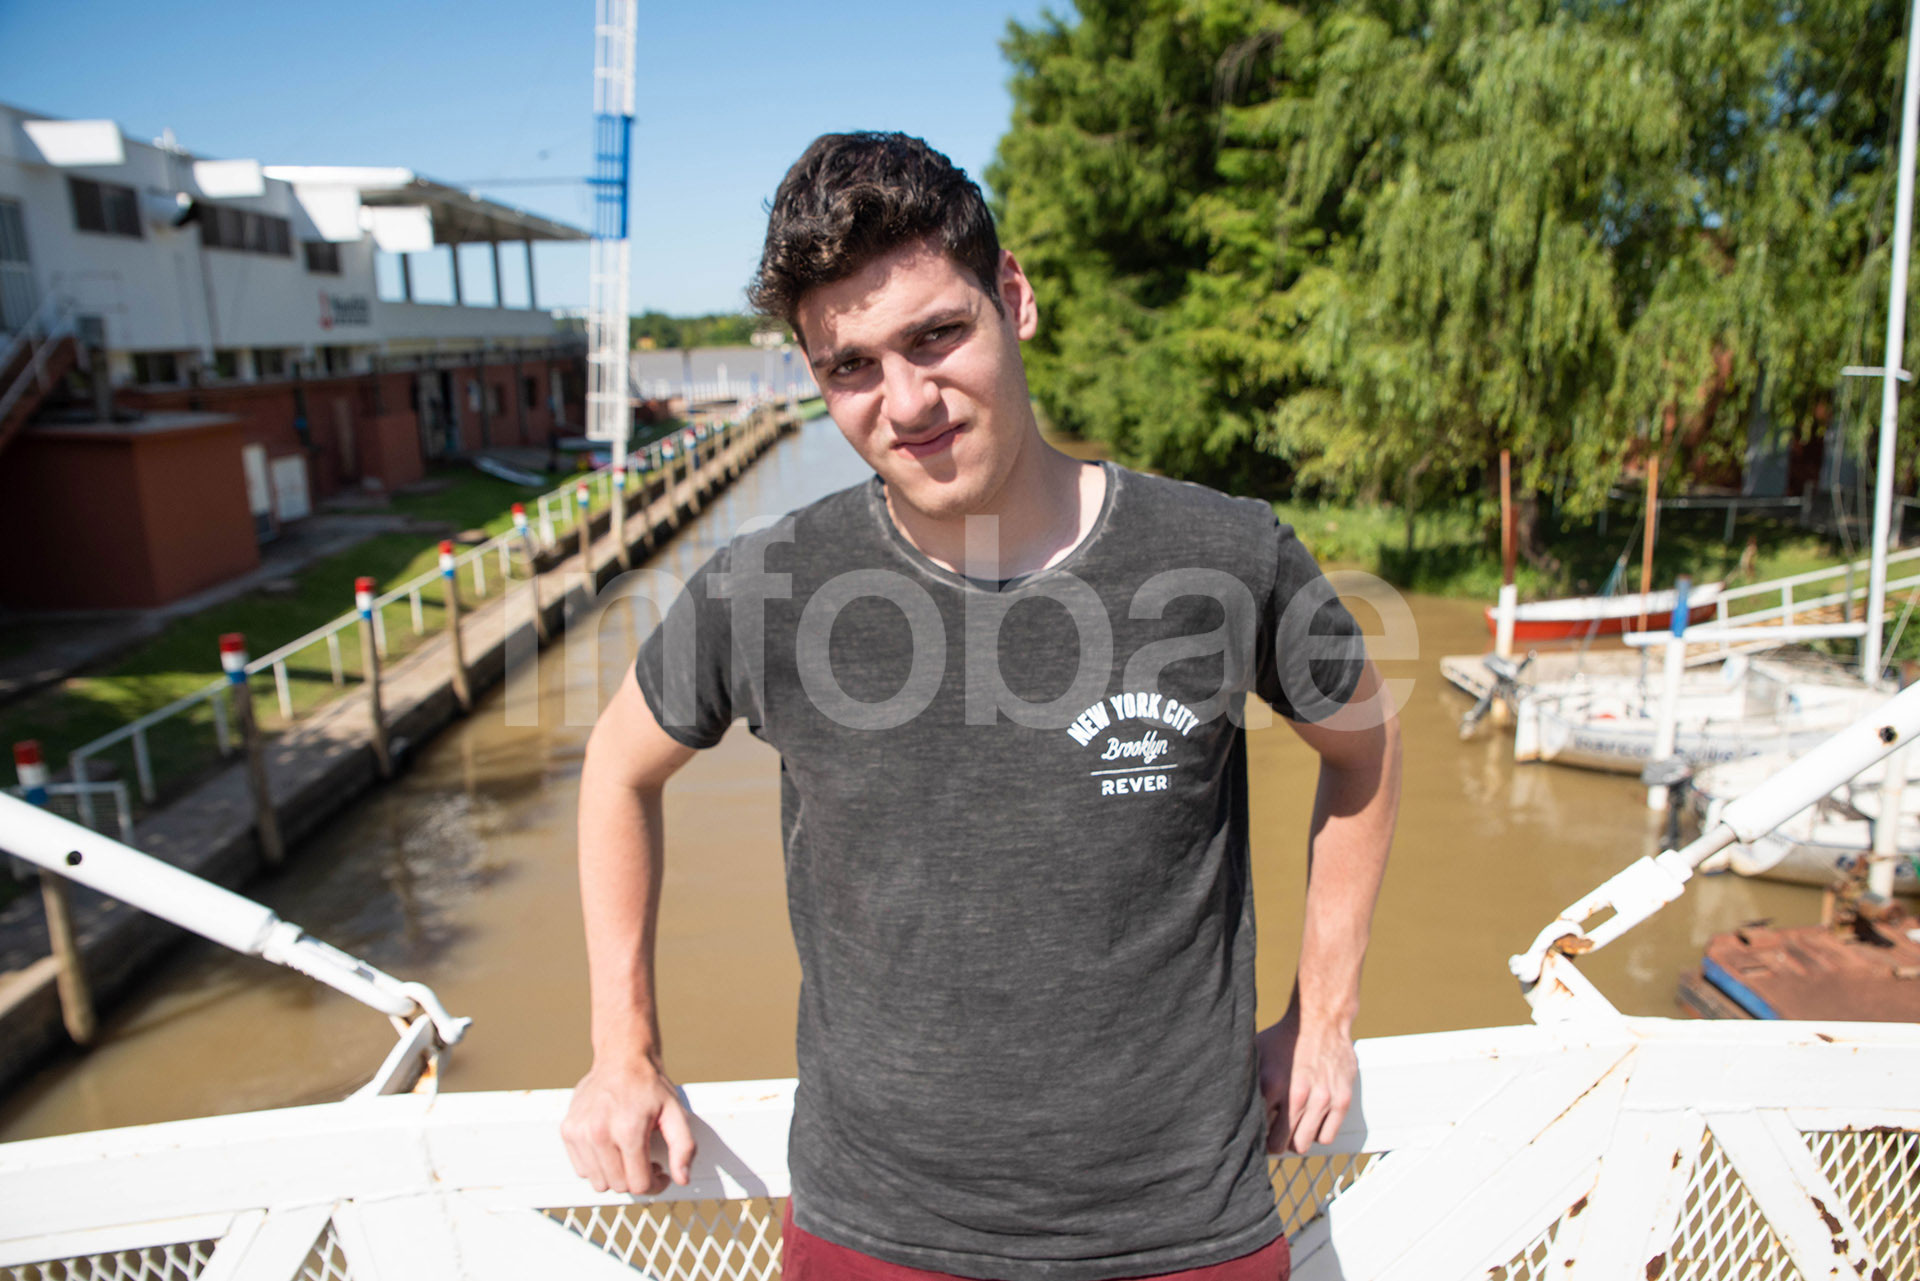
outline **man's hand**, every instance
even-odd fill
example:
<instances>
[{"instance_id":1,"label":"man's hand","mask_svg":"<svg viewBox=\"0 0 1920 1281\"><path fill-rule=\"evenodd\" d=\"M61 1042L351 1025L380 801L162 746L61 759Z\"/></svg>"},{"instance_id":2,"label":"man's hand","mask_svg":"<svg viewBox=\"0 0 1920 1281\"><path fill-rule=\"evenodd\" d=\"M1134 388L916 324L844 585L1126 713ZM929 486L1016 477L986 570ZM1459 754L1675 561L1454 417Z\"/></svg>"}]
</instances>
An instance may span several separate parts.
<instances>
[{"instance_id":1,"label":"man's hand","mask_svg":"<svg viewBox=\"0 0 1920 1281\"><path fill-rule=\"evenodd\" d=\"M696 1149L691 1118L673 1084L656 1064L616 1068L597 1062L576 1087L560 1131L575 1172L598 1190L650 1195L666 1189L668 1182L687 1185ZM665 1140L668 1162L666 1169L650 1158L651 1140L657 1129Z\"/></svg>"},{"instance_id":2,"label":"man's hand","mask_svg":"<svg viewBox=\"0 0 1920 1281\"><path fill-rule=\"evenodd\" d=\"M1278 1022L1256 1036L1260 1070L1260 1085L1268 1116L1267 1152L1306 1152L1312 1145L1332 1142L1351 1104L1357 1061L1349 1033L1327 1025L1303 1025L1298 1008L1294 1007Z\"/></svg>"}]
</instances>

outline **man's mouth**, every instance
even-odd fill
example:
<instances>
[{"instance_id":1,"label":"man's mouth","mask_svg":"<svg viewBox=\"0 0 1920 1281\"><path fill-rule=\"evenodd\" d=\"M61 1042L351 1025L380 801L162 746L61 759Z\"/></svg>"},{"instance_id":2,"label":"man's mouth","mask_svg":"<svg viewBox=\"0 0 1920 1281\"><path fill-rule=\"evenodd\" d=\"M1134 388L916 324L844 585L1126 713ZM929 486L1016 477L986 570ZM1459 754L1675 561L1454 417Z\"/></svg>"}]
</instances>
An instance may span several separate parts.
<instances>
[{"instance_id":1,"label":"man's mouth","mask_svg":"<svg viewBox=\"0 0 1920 1281\"><path fill-rule=\"evenodd\" d=\"M957 435L963 428L965 424L956 424L931 436L915 441L897 441L892 447L911 458L922 459L936 455L948 449Z\"/></svg>"}]
</instances>

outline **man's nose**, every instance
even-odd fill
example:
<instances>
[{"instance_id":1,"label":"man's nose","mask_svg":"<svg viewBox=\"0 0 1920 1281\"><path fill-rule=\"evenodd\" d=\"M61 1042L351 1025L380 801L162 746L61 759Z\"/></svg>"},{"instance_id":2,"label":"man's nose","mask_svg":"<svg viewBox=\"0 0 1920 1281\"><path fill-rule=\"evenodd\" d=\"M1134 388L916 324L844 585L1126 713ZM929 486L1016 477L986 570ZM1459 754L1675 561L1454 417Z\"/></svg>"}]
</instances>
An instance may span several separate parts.
<instances>
[{"instance_id":1,"label":"man's nose","mask_svg":"<svg viewBox=\"0 0 1920 1281\"><path fill-rule=\"evenodd\" d=\"M937 421L940 411L940 389L930 373L911 360L896 358L883 362L884 412L890 424L903 433L910 434Z\"/></svg>"}]
</instances>

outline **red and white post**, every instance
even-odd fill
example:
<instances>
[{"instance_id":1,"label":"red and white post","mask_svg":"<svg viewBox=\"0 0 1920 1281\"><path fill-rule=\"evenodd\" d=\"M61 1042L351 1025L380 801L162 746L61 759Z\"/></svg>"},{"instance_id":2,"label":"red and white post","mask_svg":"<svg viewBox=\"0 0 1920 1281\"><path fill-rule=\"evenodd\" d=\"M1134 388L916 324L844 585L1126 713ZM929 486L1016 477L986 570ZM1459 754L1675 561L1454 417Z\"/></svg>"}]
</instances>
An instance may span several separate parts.
<instances>
[{"instance_id":1,"label":"red and white post","mask_svg":"<svg viewBox=\"0 0 1920 1281\"><path fill-rule=\"evenodd\" d=\"M221 636L219 643L221 663L229 682L234 711L246 759L246 775L255 813L255 828L263 863L269 867L278 867L284 861L284 849L271 792L263 739L258 727L246 671L248 657L244 634L229 633Z\"/></svg>"},{"instance_id":2,"label":"red and white post","mask_svg":"<svg viewBox=\"0 0 1920 1281\"><path fill-rule=\"evenodd\" d=\"M461 618L462 610L458 590L454 545L451 540L443 540L439 547L439 562L443 585L448 635L451 647L453 689L462 712L472 712L473 696L465 657Z\"/></svg>"},{"instance_id":3,"label":"red and white post","mask_svg":"<svg viewBox=\"0 0 1920 1281\"><path fill-rule=\"evenodd\" d=\"M78 940L65 878L43 869L39 877L51 955L57 960L56 982L65 1026L71 1039L78 1045L90 1045L97 1031L97 1020ZM35 739L15 743L13 749L17 777L28 802L44 808L48 803L47 774L40 745Z\"/></svg>"},{"instance_id":4,"label":"red and white post","mask_svg":"<svg viewBox=\"0 0 1920 1281\"><path fill-rule=\"evenodd\" d=\"M355 579L355 604L359 617L364 681L368 696L370 713L371 743L381 777L390 779L395 775L387 730L384 721L380 661L374 624L374 603L378 591L374 578L362 576Z\"/></svg>"},{"instance_id":5,"label":"red and white post","mask_svg":"<svg viewBox=\"0 0 1920 1281\"><path fill-rule=\"evenodd\" d=\"M511 509L516 532L519 536L525 561L528 586L532 601L535 631L540 644L544 646L551 641L549 630L540 594L538 558L532 538L529 521L524 505L516 502Z\"/></svg>"}]
</instances>

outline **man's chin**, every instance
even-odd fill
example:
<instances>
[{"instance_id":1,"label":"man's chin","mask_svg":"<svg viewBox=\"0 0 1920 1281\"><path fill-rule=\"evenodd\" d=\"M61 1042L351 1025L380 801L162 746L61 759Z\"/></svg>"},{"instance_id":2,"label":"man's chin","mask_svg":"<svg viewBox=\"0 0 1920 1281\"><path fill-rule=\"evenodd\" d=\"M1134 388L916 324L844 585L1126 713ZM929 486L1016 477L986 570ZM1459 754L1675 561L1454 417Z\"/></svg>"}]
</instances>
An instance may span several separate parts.
<instances>
[{"instance_id":1,"label":"man's chin","mask_svg":"<svg viewBox=\"0 0 1920 1281\"><path fill-rule=\"evenodd\" d=\"M940 468L890 469L892 473L881 472L893 502L903 503L924 518L935 520L957 520L978 512L984 500L978 477L949 465Z\"/></svg>"}]
</instances>

